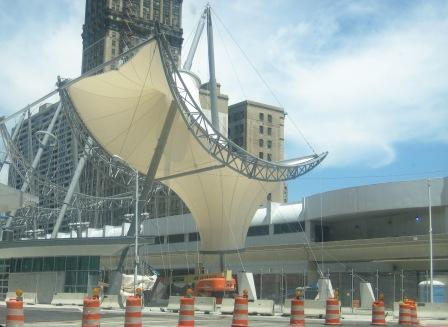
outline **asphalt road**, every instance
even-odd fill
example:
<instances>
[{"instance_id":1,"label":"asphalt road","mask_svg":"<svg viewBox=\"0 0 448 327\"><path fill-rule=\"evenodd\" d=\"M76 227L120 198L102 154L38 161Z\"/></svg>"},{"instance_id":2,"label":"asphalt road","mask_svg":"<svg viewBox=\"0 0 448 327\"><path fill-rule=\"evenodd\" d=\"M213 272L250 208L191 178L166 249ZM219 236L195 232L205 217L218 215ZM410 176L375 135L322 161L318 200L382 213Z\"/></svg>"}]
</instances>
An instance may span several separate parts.
<instances>
[{"instance_id":1,"label":"asphalt road","mask_svg":"<svg viewBox=\"0 0 448 327\"><path fill-rule=\"evenodd\" d=\"M82 307L72 307L68 308L47 306L48 307L37 307L29 306L24 308L25 320L25 326L42 327L71 326L76 327L81 326ZM153 311L143 313L143 326L173 327L177 326L178 318L178 314L167 312L163 313L156 309ZM232 315L207 314L197 313L195 316L195 325L200 326L227 327L231 325ZM275 317L249 316L249 325L255 327L284 326L289 326L289 317L273 316ZM112 327L122 327L124 324L124 311L116 310L102 310L101 326ZM359 319L350 318L342 320L342 326L371 326L370 322L366 317ZM324 326L324 319L306 319L306 326ZM423 322L421 326L448 326L448 321L432 321L430 322ZM0 327L5 325L6 309L3 304L0 308ZM387 326L398 326L396 321L390 321Z\"/></svg>"}]
</instances>

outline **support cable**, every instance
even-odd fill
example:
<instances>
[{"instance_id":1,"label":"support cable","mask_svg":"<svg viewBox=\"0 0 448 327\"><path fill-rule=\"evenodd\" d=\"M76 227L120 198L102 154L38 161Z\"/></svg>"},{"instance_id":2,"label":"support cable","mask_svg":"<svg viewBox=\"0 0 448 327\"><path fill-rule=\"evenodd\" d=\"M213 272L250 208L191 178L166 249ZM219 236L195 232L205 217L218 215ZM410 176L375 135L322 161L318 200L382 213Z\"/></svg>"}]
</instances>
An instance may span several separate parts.
<instances>
[{"instance_id":1,"label":"support cable","mask_svg":"<svg viewBox=\"0 0 448 327\"><path fill-rule=\"evenodd\" d=\"M277 103L280 107L284 108L283 104L280 101L273 90L262 76L261 74L252 62L249 57L242 48L233 36L229 29L227 27L215 11L211 8L212 13L216 16L218 20L224 28L225 30L228 34L231 39L240 51L246 60L260 79L265 86L271 94ZM314 154L316 154L315 150L314 149L295 123L292 123L299 132L304 141ZM292 121L291 117L290 120Z\"/></svg>"}]
</instances>

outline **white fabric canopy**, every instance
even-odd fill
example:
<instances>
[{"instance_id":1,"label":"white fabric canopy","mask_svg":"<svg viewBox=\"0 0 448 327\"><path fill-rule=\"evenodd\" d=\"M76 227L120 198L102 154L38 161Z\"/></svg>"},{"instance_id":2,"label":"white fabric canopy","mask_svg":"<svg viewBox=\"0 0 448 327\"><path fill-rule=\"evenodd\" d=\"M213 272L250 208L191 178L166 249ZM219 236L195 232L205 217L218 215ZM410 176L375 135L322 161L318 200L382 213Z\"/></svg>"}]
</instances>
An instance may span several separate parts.
<instances>
[{"instance_id":1,"label":"white fabric canopy","mask_svg":"<svg viewBox=\"0 0 448 327\"><path fill-rule=\"evenodd\" d=\"M144 47L130 60L118 69L80 80L68 88L68 93L79 116L96 141L110 154L120 156L131 166L146 174L150 163L171 103L175 101L168 85L157 42L154 40ZM204 172L170 179L163 182L178 194L190 209L195 219L201 238L201 250L213 252L230 251L243 248L249 224L259 205L263 204L268 193L273 192L276 182L261 182L247 177L227 167ZM208 151L204 149L189 129L183 118L182 113L178 109L156 175L156 179L221 164ZM198 99L198 88L191 76L183 74L184 79L193 98ZM208 131L210 127L207 123L203 123L202 128ZM197 110L190 105L188 110Z\"/></svg>"}]
</instances>

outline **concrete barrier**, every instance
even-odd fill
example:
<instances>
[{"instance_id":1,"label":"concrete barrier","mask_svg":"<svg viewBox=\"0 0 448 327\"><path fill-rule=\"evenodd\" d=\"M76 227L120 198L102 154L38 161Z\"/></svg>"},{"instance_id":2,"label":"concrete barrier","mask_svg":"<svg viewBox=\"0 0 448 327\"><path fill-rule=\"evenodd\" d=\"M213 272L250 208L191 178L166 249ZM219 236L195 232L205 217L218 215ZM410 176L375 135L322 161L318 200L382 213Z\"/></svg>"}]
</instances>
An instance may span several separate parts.
<instances>
[{"instance_id":1,"label":"concrete barrier","mask_svg":"<svg viewBox=\"0 0 448 327\"><path fill-rule=\"evenodd\" d=\"M50 305L78 305L82 306L83 304L83 299L88 295L84 293L55 293L52 300Z\"/></svg>"},{"instance_id":2,"label":"concrete barrier","mask_svg":"<svg viewBox=\"0 0 448 327\"><path fill-rule=\"evenodd\" d=\"M220 310L221 314L233 314L234 310L234 306L235 300L232 298L223 298Z\"/></svg>"},{"instance_id":3,"label":"concrete barrier","mask_svg":"<svg viewBox=\"0 0 448 327\"><path fill-rule=\"evenodd\" d=\"M16 299L16 297L17 297L15 292L7 292L5 299L5 301L12 299Z\"/></svg>"},{"instance_id":4,"label":"concrete barrier","mask_svg":"<svg viewBox=\"0 0 448 327\"><path fill-rule=\"evenodd\" d=\"M208 313L216 311L216 298L214 297L195 297L195 311L203 311L204 313Z\"/></svg>"},{"instance_id":5,"label":"concrete barrier","mask_svg":"<svg viewBox=\"0 0 448 327\"><path fill-rule=\"evenodd\" d=\"M181 296L170 296L168 301L168 305L167 305L166 309L174 312L178 312L180 309L180 300Z\"/></svg>"},{"instance_id":6,"label":"concrete barrier","mask_svg":"<svg viewBox=\"0 0 448 327\"><path fill-rule=\"evenodd\" d=\"M291 312L291 299L285 299L284 303L282 307L282 315L285 316L290 316Z\"/></svg>"},{"instance_id":7,"label":"concrete barrier","mask_svg":"<svg viewBox=\"0 0 448 327\"><path fill-rule=\"evenodd\" d=\"M29 304L33 305L37 303L37 293L33 292L24 292L23 295L23 301L25 304Z\"/></svg>"},{"instance_id":8,"label":"concrete barrier","mask_svg":"<svg viewBox=\"0 0 448 327\"><path fill-rule=\"evenodd\" d=\"M24 303L33 305L37 303L37 293L31 292L24 292L22 296L23 300ZM17 297L15 292L7 292L5 300L16 299L16 297Z\"/></svg>"},{"instance_id":9,"label":"concrete barrier","mask_svg":"<svg viewBox=\"0 0 448 327\"><path fill-rule=\"evenodd\" d=\"M418 319L422 318L424 319L428 318L439 319L448 319L448 303L433 303L417 302L417 313ZM394 318L397 318L399 315L399 302L394 302Z\"/></svg>"},{"instance_id":10,"label":"concrete barrier","mask_svg":"<svg viewBox=\"0 0 448 327\"><path fill-rule=\"evenodd\" d=\"M274 301L272 300L256 300L253 302L249 302L248 306L248 310L249 314L256 314L273 316L274 314Z\"/></svg>"},{"instance_id":11,"label":"concrete barrier","mask_svg":"<svg viewBox=\"0 0 448 327\"><path fill-rule=\"evenodd\" d=\"M324 300L305 300L304 306L305 316L325 316L326 310L326 301ZM289 316L291 312L291 299L286 299L283 305L282 310L282 315L287 316Z\"/></svg>"},{"instance_id":12,"label":"concrete barrier","mask_svg":"<svg viewBox=\"0 0 448 327\"><path fill-rule=\"evenodd\" d=\"M305 300L304 306L305 316L325 316L326 310L326 301L324 300ZM282 308L282 315L287 316L289 316L291 312L291 299L286 299Z\"/></svg>"},{"instance_id":13,"label":"concrete barrier","mask_svg":"<svg viewBox=\"0 0 448 327\"><path fill-rule=\"evenodd\" d=\"M121 308L119 300L118 295L104 295L104 296L101 303L101 308L104 309L119 309Z\"/></svg>"}]
</instances>

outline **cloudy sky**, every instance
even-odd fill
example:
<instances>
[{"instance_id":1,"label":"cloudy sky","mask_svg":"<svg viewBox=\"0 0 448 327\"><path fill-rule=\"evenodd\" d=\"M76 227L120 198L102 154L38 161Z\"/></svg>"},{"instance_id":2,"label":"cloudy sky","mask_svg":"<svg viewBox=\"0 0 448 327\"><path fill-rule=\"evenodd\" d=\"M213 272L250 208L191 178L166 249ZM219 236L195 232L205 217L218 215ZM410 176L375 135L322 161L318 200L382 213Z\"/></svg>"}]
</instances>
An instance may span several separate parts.
<instances>
[{"instance_id":1,"label":"cloudy sky","mask_svg":"<svg viewBox=\"0 0 448 327\"><path fill-rule=\"evenodd\" d=\"M330 151L327 160L313 172L289 184L291 202L313 193L349 186L388 181L443 176L448 174L448 1L379 1L217 0L210 2L214 11L217 78L232 103L245 99L250 99L284 107L288 114L286 122L286 157L303 156L311 152L301 133L317 152ZM0 0L0 41L3 46L0 55L0 115L7 115L53 89L57 76L74 77L80 74L82 45L81 36L84 14L84 0L19 0L12 2ZM184 56L191 41L197 21L206 2L196 0L183 0ZM205 44L202 39L193 67L205 82L208 78Z\"/></svg>"}]
</instances>

